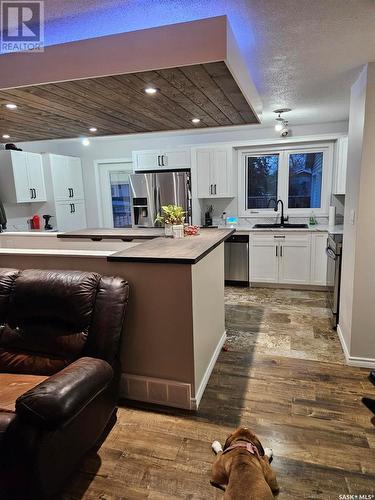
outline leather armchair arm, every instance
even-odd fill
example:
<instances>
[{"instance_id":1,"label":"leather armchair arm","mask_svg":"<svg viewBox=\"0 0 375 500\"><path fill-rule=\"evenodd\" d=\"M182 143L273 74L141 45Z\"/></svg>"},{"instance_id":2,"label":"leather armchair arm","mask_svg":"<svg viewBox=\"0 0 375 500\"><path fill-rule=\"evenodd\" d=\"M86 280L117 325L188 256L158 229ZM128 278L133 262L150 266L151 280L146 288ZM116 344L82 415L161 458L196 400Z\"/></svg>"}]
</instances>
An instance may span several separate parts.
<instances>
[{"instance_id":1,"label":"leather armchair arm","mask_svg":"<svg viewBox=\"0 0 375 500\"><path fill-rule=\"evenodd\" d=\"M96 358L82 357L24 394L16 400L16 413L22 418L40 427L52 429L78 415L85 407L108 387L113 377L113 370L107 362Z\"/></svg>"}]
</instances>

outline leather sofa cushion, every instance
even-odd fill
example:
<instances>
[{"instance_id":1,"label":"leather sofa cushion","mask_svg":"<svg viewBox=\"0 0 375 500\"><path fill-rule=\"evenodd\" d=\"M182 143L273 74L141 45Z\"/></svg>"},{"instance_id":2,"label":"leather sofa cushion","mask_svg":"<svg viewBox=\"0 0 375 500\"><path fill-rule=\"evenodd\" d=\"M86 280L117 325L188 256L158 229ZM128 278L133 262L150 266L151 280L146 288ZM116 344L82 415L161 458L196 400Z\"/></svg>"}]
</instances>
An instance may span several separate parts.
<instances>
[{"instance_id":1,"label":"leather sofa cushion","mask_svg":"<svg viewBox=\"0 0 375 500\"><path fill-rule=\"evenodd\" d=\"M8 308L10 296L14 282L19 273L19 270L7 269L0 269L0 325L4 323L6 316Z\"/></svg>"},{"instance_id":2,"label":"leather sofa cushion","mask_svg":"<svg viewBox=\"0 0 375 500\"><path fill-rule=\"evenodd\" d=\"M82 355L88 335L98 286L100 281L100 276L94 273L84 273L76 271L26 270L19 273L12 285L6 314L0 329L0 372L33 374L38 375L52 375L63 368ZM3 289L6 285L6 279L0 275L0 283L3 282Z\"/></svg>"},{"instance_id":3,"label":"leather sofa cushion","mask_svg":"<svg viewBox=\"0 0 375 500\"><path fill-rule=\"evenodd\" d=\"M43 376L0 373L0 412L14 412L16 400L22 395L40 383L46 380L48 377Z\"/></svg>"}]
</instances>

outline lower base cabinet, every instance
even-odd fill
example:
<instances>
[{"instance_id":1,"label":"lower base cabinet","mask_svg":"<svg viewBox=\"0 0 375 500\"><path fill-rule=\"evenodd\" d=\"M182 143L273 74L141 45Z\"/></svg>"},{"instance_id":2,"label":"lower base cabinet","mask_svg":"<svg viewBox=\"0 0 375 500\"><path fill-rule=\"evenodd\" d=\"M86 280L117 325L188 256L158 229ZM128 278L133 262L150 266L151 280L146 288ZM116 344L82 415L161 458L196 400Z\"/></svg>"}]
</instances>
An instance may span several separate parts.
<instances>
[{"instance_id":1,"label":"lower base cabinet","mask_svg":"<svg viewBox=\"0 0 375 500\"><path fill-rule=\"evenodd\" d=\"M269 232L265 233L252 233L250 237L250 251L249 256L250 282L308 285L326 285L326 275L327 263L325 251L327 237L327 233L274 233Z\"/></svg>"}]
</instances>

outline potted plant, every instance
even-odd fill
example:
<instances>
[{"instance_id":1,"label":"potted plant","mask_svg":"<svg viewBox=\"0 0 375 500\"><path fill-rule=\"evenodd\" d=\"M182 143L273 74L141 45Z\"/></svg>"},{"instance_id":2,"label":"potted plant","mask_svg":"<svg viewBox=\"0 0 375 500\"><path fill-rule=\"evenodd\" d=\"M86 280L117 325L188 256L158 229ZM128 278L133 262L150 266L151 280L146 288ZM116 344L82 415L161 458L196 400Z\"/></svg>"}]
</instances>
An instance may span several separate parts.
<instances>
[{"instance_id":1,"label":"potted plant","mask_svg":"<svg viewBox=\"0 0 375 500\"><path fill-rule=\"evenodd\" d=\"M180 238L184 237L184 230L185 212L181 206L171 205L162 206L163 215L159 214L158 215L155 222L159 223L164 224L166 236L172 236L176 238Z\"/></svg>"}]
</instances>

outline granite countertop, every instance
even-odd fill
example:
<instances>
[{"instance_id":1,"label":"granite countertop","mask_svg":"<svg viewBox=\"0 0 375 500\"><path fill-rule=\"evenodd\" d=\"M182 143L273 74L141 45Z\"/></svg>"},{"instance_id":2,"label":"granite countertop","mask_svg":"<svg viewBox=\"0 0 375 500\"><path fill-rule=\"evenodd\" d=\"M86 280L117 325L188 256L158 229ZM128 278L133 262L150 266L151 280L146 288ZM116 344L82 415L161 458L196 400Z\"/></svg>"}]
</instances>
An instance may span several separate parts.
<instances>
[{"instance_id":1,"label":"granite countertop","mask_svg":"<svg viewBox=\"0 0 375 500\"><path fill-rule=\"evenodd\" d=\"M331 226L320 224L306 228L258 228L254 229L253 224L247 225L239 225L234 227L230 226L219 226L219 228L231 228L235 229L239 233L244 232L248 233L249 232L303 232L327 232L333 234L343 234L343 226L341 225Z\"/></svg>"},{"instance_id":2,"label":"granite countertop","mask_svg":"<svg viewBox=\"0 0 375 500\"><path fill-rule=\"evenodd\" d=\"M97 241L104 239L119 239L125 241L131 241L135 239L152 239L160 237L164 235L164 228L117 228L113 229L99 228L90 228L88 229L84 229L57 234L57 238L68 239L91 239Z\"/></svg>"},{"instance_id":3,"label":"granite countertop","mask_svg":"<svg viewBox=\"0 0 375 500\"><path fill-rule=\"evenodd\" d=\"M107 260L113 262L133 262L164 263L195 264L231 236L236 230L228 228L222 229L201 229L200 234L195 236L187 236L181 239L158 237L124 250L120 251L108 256ZM133 232L138 232L136 228ZM137 239L138 235L133 237Z\"/></svg>"}]
</instances>

